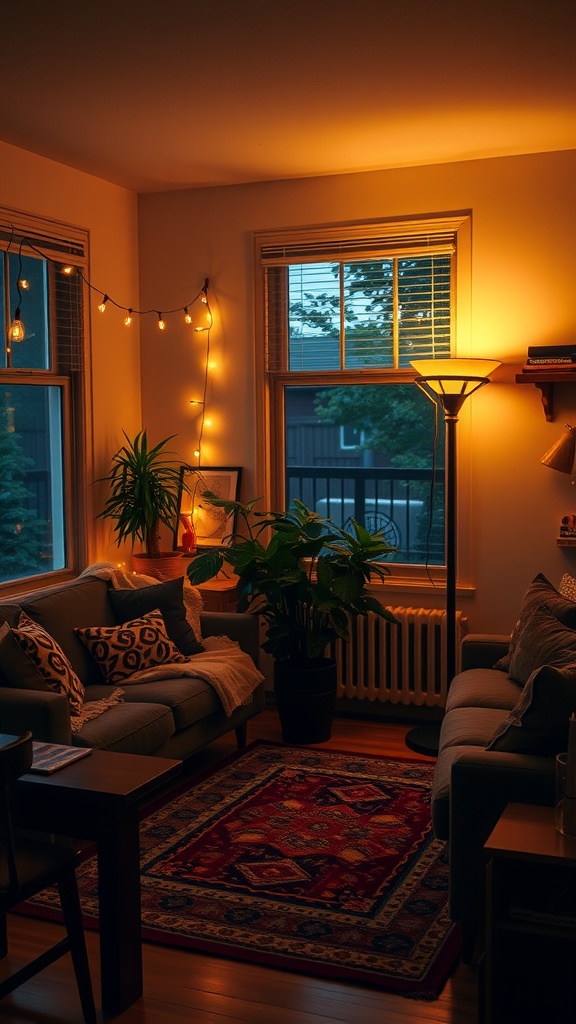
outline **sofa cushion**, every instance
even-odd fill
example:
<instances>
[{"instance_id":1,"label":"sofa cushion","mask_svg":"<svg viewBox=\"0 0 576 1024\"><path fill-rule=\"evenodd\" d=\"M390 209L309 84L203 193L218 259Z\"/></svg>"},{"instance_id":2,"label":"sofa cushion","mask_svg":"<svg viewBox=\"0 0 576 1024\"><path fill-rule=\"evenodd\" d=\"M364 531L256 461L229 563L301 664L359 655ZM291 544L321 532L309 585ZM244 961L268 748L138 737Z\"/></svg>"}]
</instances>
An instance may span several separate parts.
<instances>
[{"instance_id":1,"label":"sofa cushion","mask_svg":"<svg viewBox=\"0 0 576 1024\"><path fill-rule=\"evenodd\" d=\"M13 627L11 631L13 637L50 689L67 697L71 716L78 716L81 712L84 699L84 686L60 647L50 634L44 629L22 612L17 627Z\"/></svg>"},{"instance_id":2,"label":"sofa cushion","mask_svg":"<svg viewBox=\"0 0 576 1024\"><path fill-rule=\"evenodd\" d=\"M131 589L110 589L108 595L109 600L118 623L122 624L159 608L163 618L168 636L185 656L190 656L201 652L205 649L198 641L193 629L187 619L183 596L184 578L175 579L149 586Z\"/></svg>"},{"instance_id":3,"label":"sofa cushion","mask_svg":"<svg viewBox=\"0 0 576 1024\"><path fill-rule=\"evenodd\" d=\"M461 672L454 678L448 690L446 705L446 712L459 707L478 707L510 710L515 706L521 691L520 684L506 676L500 671L488 668L471 668Z\"/></svg>"},{"instance_id":4,"label":"sofa cushion","mask_svg":"<svg viewBox=\"0 0 576 1024\"><path fill-rule=\"evenodd\" d=\"M511 634L508 653L495 664L494 668L509 672L510 668L510 659L514 654L520 634L524 632L527 625L533 614L542 604L546 604L555 617L563 624L576 629L576 603L561 595L559 591L553 586L543 574L539 572L528 588L523 599L518 618Z\"/></svg>"},{"instance_id":5,"label":"sofa cushion","mask_svg":"<svg viewBox=\"0 0 576 1024\"><path fill-rule=\"evenodd\" d=\"M444 718L442 722L440 737L440 757L447 747L465 745L469 747L479 747L484 749L491 740L497 729L507 718L508 712L502 709L469 707L471 708L456 708L448 713Z\"/></svg>"},{"instance_id":6,"label":"sofa cushion","mask_svg":"<svg viewBox=\"0 0 576 1024\"><path fill-rule=\"evenodd\" d=\"M0 627L0 685L22 689L50 691L50 688L30 657L24 651L14 636L9 624L5 620Z\"/></svg>"},{"instance_id":7,"label":"sofa cushion","mask_svg":"<svg viewBox=\"0 0 576 1024\"><path fill-rule=\"evenodd\" d=\"M125 703L138 702L158 703L167 705L171 709L177 732L182 730L208 716L222 711L222 704L214 688L204 680L192 676L154 681L144 684L132 684L124 690Z\"/></svg>"},{"instance_id":8,"label":"sofa cushion","mask_svg":"<svg viewBox=\"0 0 576 1024\"><path fill-rule=\"evenodd\" d=\"M525 686L534 671L544 665L560 666L576 663L576 630L562 624L547 606L543 605L537 609L518 631L513 651L510 657L509 676Z\"/></svg>"},{"instance_id":9,"label":"sofa cushion","mask_svg":"<svg viewBox=\"0 0 576 1024\"><path fill-rule=\"evenodd\" d=\"M545 665L535 670L531 675L510 715L497 729L486 749L504 752L551 756L567 749L570 716L576 712L576 663L563 667Z\"/></svg>"},{"instance_id":10,"label":"sofa cushion","mask_svg":"<svg viewBox=\"0 0 576 1024\"><path fill-rule=\"evenodd\" d=\"M100 666L108 682L112 684L120 683L136 672L167 663L185 662L187 659L168 637L160 610L156 610L121 625L110 627L95 626L89 627L75 627L75 632L90 651L94 659Z\"/></svg>"},{"instance_id":11,"label":"sofa cushion","mask_svg":"<svg viewBox=\"0 0 576 1024\"><path fill-rule=\"evenodd\" d=\"M120 703L105 711L106 713L85 724L81 731L74 736L74 745L134 754L151 754L174 735L174 721L170 708L157 704L128 704Z\"/></svg>"},{"instance_id":12,"label":"sofa cushion","mask_svg":"<svg viewBox=\"0 0 576 1024\"><path fill-rule=\"evenodd\" d=\"M101 671L86 648L75 634L73 628L94 625L113 626L117 624L108 599L108 581L91 576L83 576L63 585L48 589L40 595L23 601L22 607L30 617L44 627L60 646L69 660L74 670L85 685L101 681Z\"/></svg>"}]
</instances>

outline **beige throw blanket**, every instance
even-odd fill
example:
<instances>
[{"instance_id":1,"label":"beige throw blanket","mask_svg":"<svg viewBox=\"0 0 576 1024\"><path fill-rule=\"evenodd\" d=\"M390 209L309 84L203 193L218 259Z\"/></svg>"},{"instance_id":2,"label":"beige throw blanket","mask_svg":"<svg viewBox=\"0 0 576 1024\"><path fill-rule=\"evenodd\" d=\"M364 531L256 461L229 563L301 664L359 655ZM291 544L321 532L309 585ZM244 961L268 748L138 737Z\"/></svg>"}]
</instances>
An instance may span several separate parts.
<instances>
[{"instance_id":1,"label":"beige throw blanket","mask_svg":"<svg viewBox=\"0 0 576 1024\"><path fill-rule=\"evenodd\" d=\"M203 638L201 641L206 651L189 657L186 662L167 663L137 672L121 682L123 686L144 683L160 679L190 676L203 679L214 688L228 717L240 706L251 702L253 692L264 678L248 654L242 651L238 643L224 636ZM111 580L112 586L118 589L148 586L159 582L149 577L123 573L111 564L100 563L87 568L82 575L88 574ZM186 585L184 590L187 619L193 626L196 637L200 639L199 615L201 606L201 598L195 588L188 588L193 592L186 601ZM188 614L198 618L197 629ZM199 604L195 594L200 598Z\"/></svg>"}]
</instances>

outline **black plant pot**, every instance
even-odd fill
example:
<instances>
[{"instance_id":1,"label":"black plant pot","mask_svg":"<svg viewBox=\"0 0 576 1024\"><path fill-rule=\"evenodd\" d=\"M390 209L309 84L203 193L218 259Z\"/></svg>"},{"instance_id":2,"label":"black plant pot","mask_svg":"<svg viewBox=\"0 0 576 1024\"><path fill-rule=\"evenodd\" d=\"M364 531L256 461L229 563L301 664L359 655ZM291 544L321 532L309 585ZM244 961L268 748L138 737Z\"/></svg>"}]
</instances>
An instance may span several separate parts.
<instances>
[{"instance_id":1,"label":"black plant pot","mask_svg":"<svg viewBox=\"0 0 576 1024\"><path fill-rule=\"evenodd\" d=\"M295 668L289 663L281 661L274 662L274 693L282 730L283 742L298 744L311 744L324 742L330 739L336 696L337 674L336 661L327 658L308 668Z\"/></svg>"}]
</instances>

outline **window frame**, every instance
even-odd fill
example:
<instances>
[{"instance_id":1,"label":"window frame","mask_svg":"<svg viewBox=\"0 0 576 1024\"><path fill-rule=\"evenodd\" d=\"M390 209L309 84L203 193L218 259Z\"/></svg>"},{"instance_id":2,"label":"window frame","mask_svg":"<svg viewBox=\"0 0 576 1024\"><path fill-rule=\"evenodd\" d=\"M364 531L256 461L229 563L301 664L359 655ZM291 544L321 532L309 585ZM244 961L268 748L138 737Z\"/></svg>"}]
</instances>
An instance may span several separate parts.
<instances>
[{"instance_id":1,"label":"window frame","mask_svg":"<svg viewBox=\"0 0 576 1024\"><path fill-rule=\"evenodd\" d=\"M43 586L55 585L75 577L88 562L89 544L88 525L92 517L91 486L93 474L90 416L91 372L88 288L86 283L89 267L89 233L85 229L6 208L0 208L0 248L13 254L21 249L22 255L46 258L50 266L48 273L48 287L51 298L50 307L49 338L52 367L40 369L0 367L0 384L10 386L56 387L62 389L61 410L65 564L63 568L0 583L0 596L23 594ZM81 306L80 317L67 320L65 326L66 337L57 337L63 326L55 322L56 304L53 300L56 287L56 275L64 264L79 270L82 282L79 291ZM70 366L62 368L63 353ZM8 321L13 312L7 309L6 316ZM22 317L26 320L24 299ZM3 325L4 331L8 329L9 323ZM74 326L80 336L76 338Z\"/></svg>"},{"instance_id":2,"label":"window frame","mask_svg":"<svg viewBox=\"0 0 576 1024\"><path fill-rule=\"evenodd\" d=\"M266 333L268 318L264 251L272 251L286 264L300 261L302 257L293 255L298 249L309 254L309 262L329 260L341 241L346 250L338 259L344 259L356 244L355 260L387 254L366 247L364 239L376 244L379 239L397 244L398 239L432 238L452 232L455 242L452 263L451 355L456 356L471 355L471 253L472 219L470 210L450 214L361 222L357 224L325 225L254 233L255 345L256 440L257 493L263 495L268 507L284 508L285 486L284 389L289 385L313 386L362 383L394 385L414 382L414 369L365 368L361 370L317 371L292 371L278 367L267 368L269 356ZM459 528L458 587L471 589L469 464L470 460L470 403L466 403L459 417L457 474L457 512ZM392 563L392 574L384 583L374 584L374 588L389 587L425 593L446 583L446 567ZM406 255L406 251L395 251L394 255ZM440 430L444 427L440 411Z\"/></svg>"}]
</instances>

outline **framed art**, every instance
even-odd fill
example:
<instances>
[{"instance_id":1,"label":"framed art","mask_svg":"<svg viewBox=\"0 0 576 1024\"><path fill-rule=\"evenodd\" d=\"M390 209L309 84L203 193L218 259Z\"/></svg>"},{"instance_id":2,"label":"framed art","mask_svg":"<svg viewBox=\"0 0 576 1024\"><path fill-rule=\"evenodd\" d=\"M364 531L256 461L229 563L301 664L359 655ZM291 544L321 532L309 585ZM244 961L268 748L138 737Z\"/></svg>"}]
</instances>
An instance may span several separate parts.
<instances>
[{"instance_id":1,"label":"framed art","mask_svg":"<svg viewBox=\"0 0 576 1024\"><path fill-rule=\"evenodd\" d=\"M222 546L230 544L230 536L236 524L222 510L202 500L207 491L227 500L237 500L240 486L241 467L199 467L181 466L178 517L178 523L174 539L174 547L178 549L183 548L183 536L185 528L181 515L191 514L198 547Z\"/></svg>"}]
</instances>

